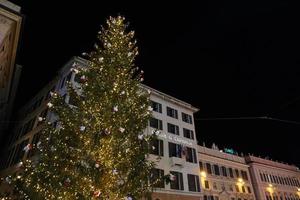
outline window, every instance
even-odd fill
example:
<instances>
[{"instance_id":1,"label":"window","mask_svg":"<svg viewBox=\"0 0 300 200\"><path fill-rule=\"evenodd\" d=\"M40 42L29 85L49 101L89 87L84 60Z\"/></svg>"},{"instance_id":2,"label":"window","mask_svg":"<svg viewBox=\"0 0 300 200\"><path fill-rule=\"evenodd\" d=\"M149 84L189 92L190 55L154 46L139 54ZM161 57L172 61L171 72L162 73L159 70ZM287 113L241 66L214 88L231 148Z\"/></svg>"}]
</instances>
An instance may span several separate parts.
<instances>
[{"instance_id":1,"label":"window","mask_svg":"<svg viewBox=\"0 0 300 200\"><path fill-rule=\"evenodd\" d=\"M183 128L183 133L184 137L192 139L194 139L194 135L193 131L185 128Z\"/></svg>"},{"instance_id":2,"label":"window","mask_svg":"<svg viewBox=\"0 0 300 200\"><path fill-rule=\"evenodd\" d=\"M189 162L193 163L197 163L196 150L192 148L186 147L186 161Z\"/></svg>"},{"instance_id":3,"label":"window","mask_svg":"<svg viewBox=\"0 0 300 200\"><path fill-rule=\"evenodd\" d=\"M274 178L273 180L274 176L272 175L270 175L271 182L274 183Z\"/></svg>"},{"instance_id":4,"label":"window","mask_svg":"<svg viewBox=\"0 0 300 200\"><path fill-rule=\"evenodd\" d=\"M161 120L154 118L150 118L150 127L155 128L159 130L163 130L163 127L162 120Z\"/></svg>"},{"instance_id":5,"label":"window","mask_svg":"<svg viewBox=\"0 0 300 200\"><path fill-rule=\"evenodd\" d=\"M155 139L152 144L151 150L151 154L162 156L164 156L163 147L163 140Z\"/></svg>"},{"instance_id":6,"label":"window","mask_svg":"<svg viewBox=\"0 0 300 200\"><path fill-rule=\"evenodd\" d=\"M209 189L209 183L206 179L204 182L205 189Z\"/></svg>"},{"instance_id":7,"label":"window","mask_svg":"<svg viewBox=\"0 0 300 200\"><path fill-rule=\"evenodd\" d=\"M231 178L234 178L233 171L233 169L231 168L229 168L229 174Z\"/></svg>"},{"instance_id":8,"label":"window","mask_svg":"<svg viewBox=\"0 0 300 200\"><path fill-rule=\"evenodd\" d=\"M154 101L151 101L151 106L153 110L154 111L160 113L162 113L162 104L158 103Z\"/></svg>"},{"instance_id":9,"label":"window","mask_svg":"<svg viewBox=\"0 0 300 200\"><path fill-rule=\"evenodd\" d=\"M185 113L182 113L182 121L184 121L184 122L192 124L192 116Z\"/></svg>"},{"instance_id":10,"label":"window","mask_svg":"<svg viewBox=\"0 0 300 200\"><path fill-rule=\"evenodd\" d=\"M171 116L170 117L178 119L178 111L172 108L168 107L167 108L167 116Z\"/></svg>"},{"instance_id":11,"label":"window","mask_svg":"<svg viewBox=\"0 0 300 200\"><path fill-rule=\"evenodd\" d=\"M199 162L199 166L201 171L205 170L204 169L203 164L200 160Z\"/></svg>"},{"instance_id":12,"label":"window","mask_svg":"<svg viewBox=\"0 0 300 200\"><path fill-rule=\"evenodd\" d=\"M207 172L208 174L212 174L211 164L207 163L206 164Z\"/></svg>"},{"instance_id":13,"label":"window","mask_svg":"<svg viewBox=\"0 0 300 200\"><path fill-rule=\"evenodd\" d=\"M188 183L189 191L200 192L200 189L199 176L195 175L188 174L187 176L188 178Z\"/></svg>"},{"instance_id":14,"label":"window","mask_svg":"<svg viewBox=\"0 0 300 200\"><path fill-rule=\"evenodd\" d=\"M243 185L242 187L242 192L245 193L246 193L245 187Z\"/></svg>"},{"instance_id":15,"label":"window","mask_svg":"<svg viewBox=\"0 0 300 200\"><path fill-rule=\"evenodd\" d=\"M220 175L219 166L215 164L214 166L213 164L214 170L215 175Z\"/></svg>"},{"instance_id":16,"label":"window","mask_svg":"<svg viewBox=\"0 0 300 200\"><path fill-rule=\"evenodd\" d=\"M179 127L178 126L173 124L167 123L168 128L168 132L174 134L179 135Z\"/></svg>"},{"instance_id":17,"label":"window","mask_svg":"<svg viewBox=\"0 0 300 200\"><path fill-rule=\"evenodd\" d=\"M164 179L163 180L164 174L164 170L155 168L152 171L150 180L152 184L153 183L154 183L154 187L159 188L165 188Z\"/></svg>"},{"instance_id":18,"label":"window","mask_svg":"<svg viewBox=\"0 0 300 200\"><path fill-rule=\"evenodd\" d=\"M235 169L235 173L237 178L240 177L239 172L239 170L237 169Z\"/></svg>"},{"instance_id":19,"label":"window","mask_svg":"<svg viewBox=\"0 0 300 200\"><path fill-rule=\"evenodd\" d=\"M174 180L171 181L171 189L180 190L184 190L183 180L183 176L182 173L173 171L170 171L170 173L174 176Z\"/></svg>"},{"instance_id":20,"label":"window","mask_svg":"<svg viewBox=\"0 0 300 200\"><path fill-rule=\"evenodd\" d=\"M265 173L263 173L264 181L267 182L268 182L268 181L267 177Z\"/></svg>"},{"instance_id":21,"label":"window","mask_svg":"<svg viewBox=\"0 0 300 200\"><path fill-rule=\"evenodd\" d=\"M247 185L248 193L251 193L252 192L250 187L248 186Z\"/></svg>"},{"instance_id":22,"label":"window","mask_svg":"<svg viewBox=\"0 0 300 200\"><path fill-rule=\"evenodd\" d=\"M248 176L246 171L241 171L242 178L245 180L248 180Z\"/></svg>"},{"instance_id":23,"label":"window","mask_svg":"<svg viewBox=\"0 0 300 200\"><path fill-rule=\"evenodd\" d=\"M181 145L169 142L169 157L176 157L181 158L182 156L182 149Z\"/></svg>"},{"instance_id":24,"label":"window","mask_svg":"<svg viewBox=\"0 0 300 200\"><path fill-rule=\"evenodd\" d=\"M236 191L236 192L240 192L238 185L235 185Z\"/></svg>"},{"instance_id":25,"label":"window","mask_svg":"<svg viewBox=\"0 0 300 200\"><path fill-rule=\"evenodd\" d=\"M227 172L226 167L222 166L222 173L224 177L227 177Z\"/></svg>"},{"instance_id":26,"label":"window","mask_svg":"<svg viewBox=\"0 0 300 200\"><path fill-rule=\"evenodd\" d=\"M260 177L261 181L264 181L262 173L260 173Z\"/></svg>"}]
</instances>

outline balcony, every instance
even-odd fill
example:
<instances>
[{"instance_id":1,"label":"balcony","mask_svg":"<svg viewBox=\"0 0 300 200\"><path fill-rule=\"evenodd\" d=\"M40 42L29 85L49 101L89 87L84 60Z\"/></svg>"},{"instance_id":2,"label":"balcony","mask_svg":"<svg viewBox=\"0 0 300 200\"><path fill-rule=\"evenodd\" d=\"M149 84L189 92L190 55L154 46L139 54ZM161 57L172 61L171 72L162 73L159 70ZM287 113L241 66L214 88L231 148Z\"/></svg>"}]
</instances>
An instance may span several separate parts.
<instances>
[{"instance_id":1,"label":"balcony","mask_svg":"<svg viewBox=\"0 0 300 200\"><path fill-rule=\"evenodd\" d=\"M182 158L174 157L170 157L170 165L172 166L176 166L183 167L185 160Z\"/></svg>"}]
</instances>

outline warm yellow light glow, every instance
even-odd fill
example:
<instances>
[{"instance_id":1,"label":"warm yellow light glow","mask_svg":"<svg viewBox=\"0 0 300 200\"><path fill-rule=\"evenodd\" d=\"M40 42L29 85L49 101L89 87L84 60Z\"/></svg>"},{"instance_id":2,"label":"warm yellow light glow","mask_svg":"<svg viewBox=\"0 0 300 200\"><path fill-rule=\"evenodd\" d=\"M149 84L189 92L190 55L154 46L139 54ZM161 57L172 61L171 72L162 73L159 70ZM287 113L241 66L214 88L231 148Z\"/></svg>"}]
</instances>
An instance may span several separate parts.
<instances>
[{"instance_id":1,"label":"warm yellow light glow","mask_svg":"<svg viewBox=\"0 0 300 200\"><path fill-rule=\"evenodd\" d=\"M207 176L205 171L201 171L200 173L201 177L202 177L206 178Z\"/></svg>"},{"instance_id":2,"label":"warm yellow light glow","mask_svg":"<svg viewBox=\"0 0 300 200\"><path fill-rule=\"evenodd\" d=\"M238 178L238 182L243 183L243 179L242 178Z\"/></svg>"},{"instance_id":3,"label":"warm yellow light glow","mask_svg":"<svg viewBox=\"0 0 300 200\"><path fill-rule=\"evenodd\" d=\"M298 188L297 191L300 192L300 188Z\"/></svg>"},{"instance_id":4,"label":"warm yellow light glow","mask_svg":"<svg viewBox=\"0 0 300 200\"><path fill-rule=\"evenodd\" d=\"M270 185L268 186L272 188L274 186L272 184L268 184Z\"/></svg>"}]
</instances>

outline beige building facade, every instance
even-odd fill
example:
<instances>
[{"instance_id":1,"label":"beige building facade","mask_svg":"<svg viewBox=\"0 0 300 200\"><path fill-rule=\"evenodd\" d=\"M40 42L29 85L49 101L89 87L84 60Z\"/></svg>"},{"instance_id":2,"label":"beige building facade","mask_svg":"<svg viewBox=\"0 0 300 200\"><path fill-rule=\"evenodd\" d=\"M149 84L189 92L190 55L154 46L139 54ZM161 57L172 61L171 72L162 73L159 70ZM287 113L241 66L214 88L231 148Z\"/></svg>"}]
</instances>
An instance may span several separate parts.
<instances>
[{"instance_id":1,"label":"beige building facade","mask_svg":"<svg viewBox=\"0 0 300 200\"><path fill-rule=\"evenodd\" d=\"M290 165L258 157L252 156L246 156L245 158L247 163L250 167L251 177L255 191L256 199L259 200L300 200L300 173L299 169L295 166Z\"/></svg>"},{"instance_id":2,"label":"beige building facade","mask_svg":"<svg viewBox=\"0 0 300 200\"><path fill-rule=\"evenodd\" d=\"M9 117L12 105L16 90L16 86L18 81L21 69L20 66L16 66L15 62L16 54L18 48L19 38L21 30L22 22L22 16L20 12L20 7L11 3L11 2L4 0L0 0L0 137L7 125L7 121Z\"/></svg>"},{"instance_id":3,"label":"beige building facade","mask_svg":"<svg viewBox=\"0 0 300 200\"><path fill-rule=\"evenodd\" d=\"M203 146L198 146L198 152L199 164L201 180L201 185L203 197L203 200L256 200L254 193L249 171L249 167L246 163L244 157L239 156L223 152L218 149L216 145L212 145L214 147L210 148Z\"/></svg>"}]
</instances>

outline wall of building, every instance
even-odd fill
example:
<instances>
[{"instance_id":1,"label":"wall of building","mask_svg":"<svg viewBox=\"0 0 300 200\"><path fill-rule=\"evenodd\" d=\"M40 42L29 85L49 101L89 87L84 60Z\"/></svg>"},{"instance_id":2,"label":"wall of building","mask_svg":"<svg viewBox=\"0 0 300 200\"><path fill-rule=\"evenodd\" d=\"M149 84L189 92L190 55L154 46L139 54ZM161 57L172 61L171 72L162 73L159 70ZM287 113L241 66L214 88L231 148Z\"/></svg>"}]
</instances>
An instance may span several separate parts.
<instances>
[{"instance_id":1,"label":"wall of building","mask_svg":"<svg viewBox=\"0 0 300 200\"><path fill-rule=\"evenodd\" d=\"M15 61L17 49L18 48L19 36L21 30L22 16L20 13L20 7L17 6L5 0L1 0L0 3L0 139L8 125L8 120L10 116L11 107L14 99L14 94L17 86L12 86L13 84L18 82L20 69L15 69Z\"/></svg>"},{"instance_id":2,"label":"wall of building","mask_svg":"<svg viewBox=\"0 0 300 200\"><path fill-rule=\"evenodd\" d=\"M247 162L250 167L251 176L254 188L255 188L255 193L258 200L293 200L300 199L300 172L297 167L265 159L253 156L247 156L246 159Z\"/></svg>"},{"instance_id":3,"label":"wall of building","mask_svg":"<svg viewBox=\"0 0 300 200\"><path fill-rule=\"evenodd\" d=\"M169 174L173 171L177 172L182 173L183 183L183 188L179 189L172 189L170 184L165 184L163 189L159 189L160 193L173 194L186 194L193 195L199 198L200 196L200 188L198 188L194 191L190 191L189 185L188 178L188 174L193 175L199 179L199 173L197 153L197 142L195 132L194 124L193 113L198 110L190 105L183 102L146 86L143 87L151 91L150 96L152 102L159 103L161 108L161 112L153 110L153 118L161 120L162 124L162 130L159 130L158 139L163 141L163 156L160 156L160 159L157 163L157 168L163 170L165 175ZM179 155L181 158L169 154L171 150L169 146L171 143L179 145L181 149ZM146 134L151 134L157 130L157 127L151 127L151 123L148 128L145 130ZM194 149L195 155L194 159L189 160L187 157L193 157L193 155L188 155L187 148ZM187 122L183 121L182 114L183 112L191 117L191 121ZM168 124L174 125L178 127L178 132L174 133L169 129ZM167 107L173 109L176 114L172 117L168 116ZM194 136L188 135L184 135L183 130L185 129L193 132L189 132ZM157 159L157 155L150 155L150 159L154 161ZM196 184L200 186L199 181L195 180Z\"/></svg>"},{"instance_id":4,"label":"wall of building","mask_svg":"<svg viewBox=\"0 0 300 200\"><path fill-rule=\"evenodd\" d=\"M255 196L250 177L249 168L246 164L244 158L234 155L221 152L217 149L213 149L201 146L199 146L198 149L199 164L201 176L201 186L203 190L203 195L205 200L254 200Z\"/></svg>"}]
</instances>

